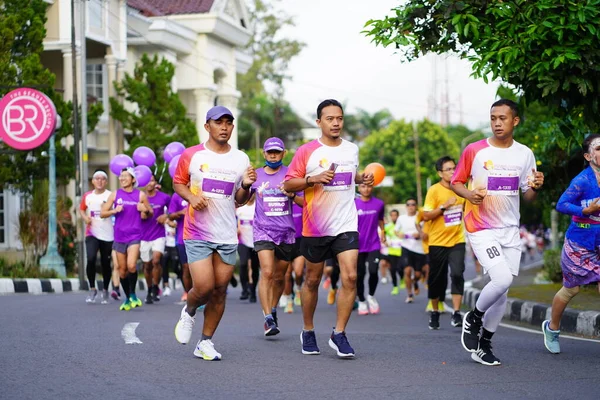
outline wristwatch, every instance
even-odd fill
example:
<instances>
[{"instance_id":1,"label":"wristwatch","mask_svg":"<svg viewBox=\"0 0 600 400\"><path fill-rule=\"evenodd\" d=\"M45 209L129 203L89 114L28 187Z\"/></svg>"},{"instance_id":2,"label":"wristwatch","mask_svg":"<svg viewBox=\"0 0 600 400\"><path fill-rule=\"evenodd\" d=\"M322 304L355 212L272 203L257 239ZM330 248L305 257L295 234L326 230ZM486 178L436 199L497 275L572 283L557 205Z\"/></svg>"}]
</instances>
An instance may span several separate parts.
<instances>
[{"instance_id":1,"label":"wristwatch","mask_svg":"<svg viewBox=\"0 0 600 400\"><path fill-rule=\"evenodd\" d=\"M446 211L446 207L442 206L441 205L440 209L442 212Z\"/></svg>"},{"instance_id":2,"label":"wristwatch","mask_svg":"<svg viewBox=\"0 0 600 400\"><path fill-rule=\"evenodd\" d=\"M310 176L306 176L306 183L308 187L313 187L314 185L314 183L309 183L309 180Z\"/></svg>"}]
</instances>

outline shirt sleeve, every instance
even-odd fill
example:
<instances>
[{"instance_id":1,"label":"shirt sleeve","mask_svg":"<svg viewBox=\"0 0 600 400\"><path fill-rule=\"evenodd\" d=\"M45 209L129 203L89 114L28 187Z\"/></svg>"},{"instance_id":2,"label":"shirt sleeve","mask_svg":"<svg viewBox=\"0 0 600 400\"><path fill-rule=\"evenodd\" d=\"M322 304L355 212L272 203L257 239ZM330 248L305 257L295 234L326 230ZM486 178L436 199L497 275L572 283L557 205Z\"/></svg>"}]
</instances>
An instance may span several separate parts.
<instances>
[{"instance_id":1,"label":"shirt sleeve","mask_svg":"<svg viewBox=\"0 0 600 400\"><path fill-rule=\"evenodd\" d=\"M307 153L304 146L300 147L294 156L289 166L284 180L287 181L296 178L305 178L306 174L307 157Z\"/></svg>"},{"instance_id":2,"label":"shirt sleeve","mask_svg":"<svg viewBox=\"0 0 600 400\"><path fill-rule=\"evenodd\" d=\"M87 196L88 196L90 192L86 192L83 196L81 201L80 204L80 210L85 211L87 210L87 203L86 205Z\"/></svg>"},{"instance_id":3,"label":"shirt sleeve","mask_svg":"<svg viewBox=\"0 0 600 400\"><path fill-rule=\"evenodd\" d=\"M586 217L583 213L583 206L581 206L581 200L584 188L585 181L579 176L572 180L566 191L562 194L557 203L556 208L561 213L573 216Z\"/></svg>"},{"instance_id":4,"label":"shirt sleeve","mask_svg":"<svg viewBox=\"0 0 600 400\"><path fill-rule=\"evenodd\" d=\"M186 185L190 183L190 178L189 169L192 157L196 151L193 147L185 150L182 154L179 159L173 181L174 184L181 184Z\"/></svg>"},{"instance_id":5,"label":"shirt sleeve","mask_svg":"<svg viewBox=\"0 0 600 400\"><path fill-rule=\"evenodd\" d=\"M437 199L435 186L432 186L428 192L427 192L423 208L423 211L431 211L435 210L438 206L437 203Z\"/></svg>"},{"instance_id":6,"label":"shirt sleeve","mask_svg":"<svg viewBox=\"0 0 600 400\"><path fill-rule=\"evenodd\" d=\"M381 206L378 215L378 219L379 221L383 221L385 218L385 205L382 201L381 204Z\"/></svg>"},{"instance_id":7,"label":"shirt sleeve","mask_svg":"<svg viewBox=\"0 0 600 400\"><path fill-rule=\"evenodd\" d=\"M470 178L473 160L475 155L473 145L469 145L462 153L455 171L451 180L451 184L459 183L466 184Z\"/></svg>"},{"instance_id":8,"label":"shirt sleeve","mask_svg":"<svg viewBox=\"0 0 600 400\"><path fill-rule=\"evenodd\" d=\"M169 202L168 209L168 214L171 214L179 211L177 208L177 200L176 200L178 196L174 194L171 198Z\"/></svg>"}]
</instances>

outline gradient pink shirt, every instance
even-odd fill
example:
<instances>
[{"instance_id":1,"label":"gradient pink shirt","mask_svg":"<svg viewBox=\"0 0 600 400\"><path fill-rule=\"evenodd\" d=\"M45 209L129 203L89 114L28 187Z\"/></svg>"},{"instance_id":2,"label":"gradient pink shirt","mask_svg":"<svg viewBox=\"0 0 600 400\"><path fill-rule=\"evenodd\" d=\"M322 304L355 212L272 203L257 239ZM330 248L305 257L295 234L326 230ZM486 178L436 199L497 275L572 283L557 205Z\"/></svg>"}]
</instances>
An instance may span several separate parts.
<instances>
[{"instance_id":1,"label":"gradient pink shirt","mask_svg":"<svg viewBox=\"0 0 600 400\"><path fill-rule=\"evenodd\" d=\"M474 205L467 200L466 204L464 222L466 230L471 233L483 230L519 226L520 214L519 210L520 200L519 188L523 193L529 190L528 181L536 164L533 152L526 146L514 141L510 148L500 148L490 145L488 138L468 145L462 154L451 182L452 184L459 183L468 184L468 189L487 189L487 193L481 205Z\"/></svg>"},{"instance_id":2,"label":"gradient pink shirt","mask_svg":"<svg viewBox=\"0 0 600 400\"><path fill-rule=\"evenodd\" d=\"M183 240L202 240L214 243L225 244L238 244L237 225L235 210L235 194L242 184L243 175L250 164L248 156L241 151L233 148L228 152L223 154L216 153L206 148L204 143L186 149L180 157L173 181L176 184L189 185L192 194L202 195L208 199L208 205L205 209L197 211L189 206L184 222Z\"/></svg>"},{"instance_id":3,"label":"gradient pink shirt","mask_svg":"<svg viewBox=\"0 0 600 400\"><path fill-rule=\"evenodd\" d=\"M310 237L336 236L346 232L357 232L358 220L356 207L354 202L355 196L355 178L358 165L358 146L344 139L340 145L333 147L324 145L317 139L302 146L298 149L288 169L285 180L317 175L326 170L334 163L338 165L333 180L327 185L317 184L304 190L305 203L303 209L303 236Z\"/></svg>"}]
</instances>

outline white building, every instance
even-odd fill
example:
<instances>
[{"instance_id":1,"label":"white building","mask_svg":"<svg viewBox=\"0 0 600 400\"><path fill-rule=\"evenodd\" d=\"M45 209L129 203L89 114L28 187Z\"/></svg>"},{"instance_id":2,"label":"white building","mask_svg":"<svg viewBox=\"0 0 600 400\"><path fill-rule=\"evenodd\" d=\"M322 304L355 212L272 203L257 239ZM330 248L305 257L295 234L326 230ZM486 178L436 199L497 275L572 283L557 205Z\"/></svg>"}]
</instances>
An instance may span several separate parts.
<instances>
[{"instance_id":1,"label":"white building","mask_svg":"<svg viewBox=\"0 0 600 400\"><path fill-rule=\"evenodd\" d=\"M176 66L176 77L172 84L197 126L201 141L206 139L203 116L215 104L227 106L235 115L240 94L236 85L236 73L246 73L252 62L251 57L243 51L251 36L249 14L245 2L240 0L76 0L76 15L77 49L80 49L80 7L84 3L86 16L86 93L89 101L101 101L105 111L94 132L88 135L89 175L98 167L107 169L108 162L115 155L123 152L125 145L122 129L110 116L108 98L114 96L113 82L121 80L125 73L132 73L135 66L145 52L151 57L156 54L165 58ZM56 89L62 92L66 100L73 100L73 84L71 40L71 0L44 0L48 4L46 29L45 50L42 56L42 63L56 75ZM20 249L16 222L22 205L19 196L6 190L0 193L0 251L10 258L11 251ZM63 192L74 199L74 184ZM237 147L237 132L233 132L231 144ZM117 185L116 177L111 176L110 187L114 189ZM79 83L81 71L77 62L77 75ZM79 99L83 98L78 84ZM76 55L78 62L81 56L78 51Z\"/></svg>"}]
</instances>

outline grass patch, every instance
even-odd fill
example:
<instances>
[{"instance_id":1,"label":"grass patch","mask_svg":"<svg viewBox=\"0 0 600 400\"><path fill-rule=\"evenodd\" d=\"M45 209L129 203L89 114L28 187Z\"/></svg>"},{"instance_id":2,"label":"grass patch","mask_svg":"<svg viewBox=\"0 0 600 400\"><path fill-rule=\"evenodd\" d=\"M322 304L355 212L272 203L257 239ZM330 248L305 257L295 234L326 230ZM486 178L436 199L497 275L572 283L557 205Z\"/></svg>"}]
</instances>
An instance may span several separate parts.
<instances>
[{"instance_id":1,"label":"grass patch","mask_svg":"<svg viewBox=\"0 0 600 400\"><path fill-rule=\"evenodd\" d=\"M523 286L513 287L509 290L508 297L551 305L555 293L563 286L559 283L553 283L551 284L545 284L537 285L535 284ZM572 299L568 306L570 308L589 311L600 311L600 296L596 285L591 285L586 287L582 287L578 295Z\"/></svg>"}]
</instances>

